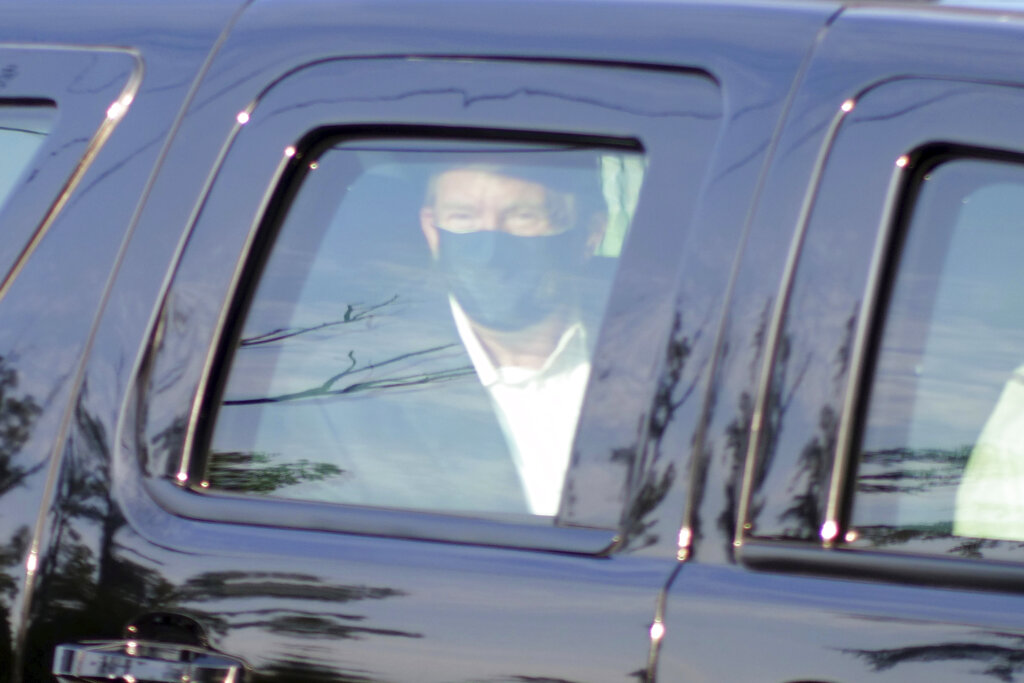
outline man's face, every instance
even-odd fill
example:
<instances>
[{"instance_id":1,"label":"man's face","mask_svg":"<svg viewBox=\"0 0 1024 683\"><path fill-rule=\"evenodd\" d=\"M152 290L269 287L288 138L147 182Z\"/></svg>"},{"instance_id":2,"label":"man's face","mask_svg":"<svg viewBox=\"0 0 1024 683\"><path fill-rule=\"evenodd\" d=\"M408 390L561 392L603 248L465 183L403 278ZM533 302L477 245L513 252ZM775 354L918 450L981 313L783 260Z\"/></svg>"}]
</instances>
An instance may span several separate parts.
<instances>
[{"instance_id":1,"label":"man's face","mask_svg":"<svg viewBox=\"0 0 1024 683\"><path fill-rule=\"evenodd\" d=\"M574 225L574 196L548 189L540 183L487 169L466 168L448 171L435 178L431 194L433 201L421 209L420 216L422 230L439 269L447 279L451 293L468 317L479 325L494 330L512 331L528 328L565 313L575 302L575 280L589 250L590 231Z\"/></svg>"}]
</instances>

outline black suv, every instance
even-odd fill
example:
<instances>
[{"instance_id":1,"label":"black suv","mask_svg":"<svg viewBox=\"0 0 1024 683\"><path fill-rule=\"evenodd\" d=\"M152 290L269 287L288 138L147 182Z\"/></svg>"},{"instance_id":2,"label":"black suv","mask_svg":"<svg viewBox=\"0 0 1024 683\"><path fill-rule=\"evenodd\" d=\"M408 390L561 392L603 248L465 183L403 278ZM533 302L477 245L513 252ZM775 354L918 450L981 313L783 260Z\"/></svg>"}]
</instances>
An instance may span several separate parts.
<instances>
[{"instance_id":1,"label":"black suv","mask_svg":"<svg viewBox=\"0 0 1024 683\"><path fill-rule=\"evenodd\" d=\"M179 0L168 2L17 0L0 9L0 596L0 681L214 682L307 681L565 682L692 681L778 683L1024 681L1024 5L1015 2L889 3L615 0Z\"/></svg>"}]
</instances>

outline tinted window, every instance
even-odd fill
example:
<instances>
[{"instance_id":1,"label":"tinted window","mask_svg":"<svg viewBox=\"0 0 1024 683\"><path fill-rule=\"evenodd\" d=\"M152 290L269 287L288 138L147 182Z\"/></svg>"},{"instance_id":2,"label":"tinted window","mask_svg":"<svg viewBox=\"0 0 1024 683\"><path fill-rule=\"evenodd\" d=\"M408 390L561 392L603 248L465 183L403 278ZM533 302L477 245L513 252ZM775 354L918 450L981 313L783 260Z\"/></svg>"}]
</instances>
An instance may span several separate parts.
<instances>
[{"instance_id":1,"label":"tinted window","mask_svg":"<svg viewBox=\"0 0 1024 683\"><path fill-rule=\"evenodd\" d=\"M863 544L969 555L1017 544L1000 544L980 539L1024 540L1024 333L1024 273L1019 260L1024 251L1024 168L1013 164L978 160L959 160L941 164L922 177L917 202L901 254L878 354L862 445L851 521Z\"/></svg>"},{"instance_id":2,"label":"tinted window","mask_svg":"<svg viewBox=\"0 0 1024 683\"><path fill-rule=\"evenodd\" d=\"M238 337L206 461L203 486L216 490L306 500L422 510L488 514L555 515L597 336L618 258L639 193L644 160L634 152L549 145L394 139L334 142L305 154L292 150L297 188L273 239Z\"/></svg>"},{"instance_id":3,"label":"tinted window","mask_svg":"<svg viewBox=\"0 0 1024 683\"><path fill-rule=\"evenodd\" d=\"M31 106L5 105L0 102L0 149L4 150L0 163L0 206L5 201L28 166L52 125L56 110L53 106Z\"/></svg>"}]
</instances>

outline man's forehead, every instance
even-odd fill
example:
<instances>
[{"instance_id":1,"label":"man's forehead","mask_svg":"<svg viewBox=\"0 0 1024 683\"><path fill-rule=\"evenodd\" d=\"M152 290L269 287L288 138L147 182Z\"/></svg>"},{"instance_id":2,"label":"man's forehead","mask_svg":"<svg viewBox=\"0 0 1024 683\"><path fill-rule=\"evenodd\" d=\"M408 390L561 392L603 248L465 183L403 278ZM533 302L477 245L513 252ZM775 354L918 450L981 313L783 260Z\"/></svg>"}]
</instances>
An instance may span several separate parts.
<instances>
[{"instance_id":1,"label":"man's forehead","mask_svg":"<svg viewBox=\"0 0 1024 683\"><path fill-rule=\"evenodd\" d=\"M547 190L543 184L503 172L499 170L464 168L460 169L451 169L441 173L437 180L437 189L442 198L457 196L472 196L484 192L495 192L509 195L540 194Z\"/></svg>"}]
</instances>

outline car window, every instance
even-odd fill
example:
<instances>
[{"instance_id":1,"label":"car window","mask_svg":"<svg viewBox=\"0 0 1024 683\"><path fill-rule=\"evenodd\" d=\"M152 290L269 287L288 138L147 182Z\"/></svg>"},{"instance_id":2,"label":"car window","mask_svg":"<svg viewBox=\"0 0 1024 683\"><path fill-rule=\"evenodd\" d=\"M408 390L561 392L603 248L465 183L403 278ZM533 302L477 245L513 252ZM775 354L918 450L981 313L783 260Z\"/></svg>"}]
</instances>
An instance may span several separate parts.
<instances>
[{"instance_id":1,"label":"car window","mask_svg":"<svg viewBox=\"0 0 1024 683\"><path fill-rule=\"evenodd\" d=\"M490 515L554 516L558 509L595 341L643 178L644 156L631 150L590 148L571 144L414 139L334 139L303 150L287 149L294 175L272 237L262 247L257 284L235 336L233 356L205 460L202 488L224 492L390 508Z\"/></svg>"},{"instance_id":2,"label":"car window","mask_svg":"<svg viewBox=\"0 0 1024 683\"><path fill-rule=\"evenodd\" d=\"M876 360L860 454L851 522L860 543L880 547L975 556L983 551L997 555L1014 544L996 543L995 539L1024 541L1024 348L1024 274L1018 260L1024 249L1024 167L1013 163L980 159L961 159L941 163L922 175L913 212L899 257Z\"/></svg>"},{"instance_id":3,"label":"car window","mask_svg":"<svg viewBox=\"0 0 1024 683\"><path fill-rule=\"evenodd\" d=\"M0 207L4 203L12 190L29 165L52 125L56 114L56 107L51 105L31 105L5 104L0 100L0 146L4 151L0 164Z\"/></svg>"}]
</instances>

